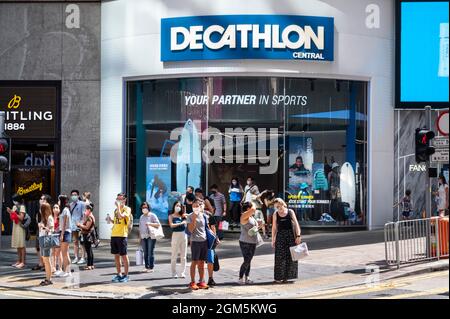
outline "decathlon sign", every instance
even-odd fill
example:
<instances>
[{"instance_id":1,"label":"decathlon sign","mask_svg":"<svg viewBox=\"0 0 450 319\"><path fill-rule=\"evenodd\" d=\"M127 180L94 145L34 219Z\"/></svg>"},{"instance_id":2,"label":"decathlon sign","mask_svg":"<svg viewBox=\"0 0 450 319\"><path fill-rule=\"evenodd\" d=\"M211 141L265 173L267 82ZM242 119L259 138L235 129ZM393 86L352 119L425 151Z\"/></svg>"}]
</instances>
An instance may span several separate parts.
<instances>
[{"instance_id":1,"label":"decathlon sign","mask_svg":"<svg viewBox=\"0 0 450 319\"><path fill-rule=\"evenodd\" d=\"M334 19L330 17L296 16L283 15L223 15L219 16L204 16L173 18L161 19L161 61L167 62L172 61L235 59L293 59L323 61L333 61L334 37Z\"/></svg>"}]
</instances>

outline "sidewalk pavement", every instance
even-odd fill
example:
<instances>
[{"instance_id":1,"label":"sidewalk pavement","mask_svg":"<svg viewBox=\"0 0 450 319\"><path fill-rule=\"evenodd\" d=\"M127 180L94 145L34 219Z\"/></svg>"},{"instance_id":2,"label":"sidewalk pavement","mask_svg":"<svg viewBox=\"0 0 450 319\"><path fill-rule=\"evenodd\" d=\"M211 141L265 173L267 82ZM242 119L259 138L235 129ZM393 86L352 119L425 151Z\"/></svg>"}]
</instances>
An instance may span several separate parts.
<instances>
[{"instance_id":1,"label":"sidewalk pavement","mask_svg":"<svg viewBox=\"0 0 450 319\"><path fill-rule=\"evenodd\" d=\"M217 249L221 270L213 274L218 286L207 290L191 291L188 287L190 269L186 269L187 278L172 279L170 267L170 243L168 239L158 242L155 251L155 273L142 273L143 266L135 266L135 252L138 244L136 240L129 242L130 262L130 283L112 283L111 279L115 272L113 259L109 252L109 244L105 241L94 251L96 268L92 271L83 271L75 264L72 278L67 279L55 278L53 286L41 287L37 286L44 276L43 272L34 272L29 269L17 270L9 266L15 261L16 253L4 243L0 252L0 287L18 290L26 290L61 296L83 298L175 298L179 299L204 298L296 298L327 290L377 283L420 272L448 269L448 260L415 264L402 266L399 270L387 267L384 261L384 244L382 231L361 231L357 232L313 234L302 237L310 249L310 256L299 262L299 279L292 283L277 285L273 284L273 269L274 259L273 250L269 241L259 248L252 262L251 277L255 284L242 286L237 284L239 267L243 261L237 240L225 240ZM32 249L28 249L28 263L33 266L37 261Z\"/></svg>"}]
</instances>

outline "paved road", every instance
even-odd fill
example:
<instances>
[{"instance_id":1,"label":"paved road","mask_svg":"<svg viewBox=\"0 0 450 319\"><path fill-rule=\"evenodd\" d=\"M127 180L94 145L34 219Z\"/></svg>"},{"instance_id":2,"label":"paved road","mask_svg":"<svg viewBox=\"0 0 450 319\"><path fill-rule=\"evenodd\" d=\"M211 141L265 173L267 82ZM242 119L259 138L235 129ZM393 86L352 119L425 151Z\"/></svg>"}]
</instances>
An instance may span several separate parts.
<instances>
[{"instance_id":1,"label":"paved road","mask_svg":"<svg viewBox=\"0 0 450 319\"><path fill-rule=\"evenodd\" d=\"M407 295L411 298L417 297L430 298L448 298L448 264L448 260L439 262L437 267L445 266L447 275L444 279L431 272L428 277L421 278L417 283L423 283L423 286L409 286L396 277L414 272L428 270L434 263L428 263L403 267L399 270L386 268L384 262L384 246L382 232L357 232L316 235L306 235L304 239L310 247L310 256L299 263L299 279L290 284L280 285L273 285L273 251L268 242L257 250L257 254L253 260L251 277L256 284L243 286L238 285L237 277L242 258L237 240L225 240L217 251L220 258L221 270L214 274L218 286L206 291L191 291L186 287L190 279L172 279L170 268L170 242L167 240L159 242L155 251L156 257L155 274L142 273L142 266L136 266L134 258L137 242L130 242L131 264L130 273L131 281L126 284L115 284L110 282L114 272L113 261L107 241L100 248L95 250L95 261L97 268L93 271L84 271L75 266L72 281L59 278L54 279L54 285L46 287L39 287L39 283L43 278L43 272L34 272L29 269L17 270L10 266L15 260L15 252L6 245L0 252L0 298L142 298L146 299L155 298L183 299L202 298L215 299L240 298L373 298ZM35 265L36 259L29 248L28 265ZM447 287L440 284L446 279ZM367 271L375 268L374 274Z\"/></svg>"}]
</instances>

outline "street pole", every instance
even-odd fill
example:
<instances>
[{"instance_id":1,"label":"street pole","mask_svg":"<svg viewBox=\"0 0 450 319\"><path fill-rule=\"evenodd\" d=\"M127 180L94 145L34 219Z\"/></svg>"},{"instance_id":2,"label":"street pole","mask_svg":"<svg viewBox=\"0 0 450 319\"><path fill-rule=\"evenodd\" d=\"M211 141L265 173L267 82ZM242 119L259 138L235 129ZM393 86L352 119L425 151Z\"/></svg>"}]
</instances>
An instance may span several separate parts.
<instances>
[{"instance_id":1,"label":"street pole","mask_svg":"<svg viewBox=\"0 0 450 319\"><path fill-rule=\"evenodd\" d=\"M2 228L3 222L2 218L3 212L3 189L4 191L3 184L3 173L4 172L0 171L0 250L2 247L2 232L3 234ZM0 113L0 137L3 137L4 133L5 113L6 112L2 111Z\"/></svg>"},{"instance_id":2,"label":"street pole","mask_svg":"<svg viewBox=\"0 0 450 319\"><path fill-rule=\"evenodd\" d=\"M429 218L432 216L431 211L431 181L430 172L431 164L428 156L428 158L426 164L427 169L426 184L426 217ZM426 114L426 120L428 128L431 130L431 107L432 106L429 105L425 106Z\"/></svg>"}]
</instances>

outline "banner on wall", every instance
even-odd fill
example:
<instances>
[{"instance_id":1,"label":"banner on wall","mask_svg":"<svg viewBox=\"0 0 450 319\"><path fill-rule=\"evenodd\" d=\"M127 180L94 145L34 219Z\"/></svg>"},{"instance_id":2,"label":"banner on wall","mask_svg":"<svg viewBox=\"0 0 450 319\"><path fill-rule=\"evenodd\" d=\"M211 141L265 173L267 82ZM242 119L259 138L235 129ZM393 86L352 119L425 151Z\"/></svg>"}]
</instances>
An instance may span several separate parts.
<instances>
[{"instance_id":1,"label":"banner on wall","mask_svg":"<svg viewBox=\"0 0 450 319\"><path fill-rule=\"evenodd\" d=\"M171 161L170 157L147 157L146 164L146 200L151 207L151 211L157 215L160 220L168 220L169 202L169 195L171 188Z\"/></svg>"}]
</instances>

